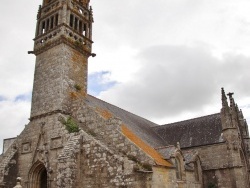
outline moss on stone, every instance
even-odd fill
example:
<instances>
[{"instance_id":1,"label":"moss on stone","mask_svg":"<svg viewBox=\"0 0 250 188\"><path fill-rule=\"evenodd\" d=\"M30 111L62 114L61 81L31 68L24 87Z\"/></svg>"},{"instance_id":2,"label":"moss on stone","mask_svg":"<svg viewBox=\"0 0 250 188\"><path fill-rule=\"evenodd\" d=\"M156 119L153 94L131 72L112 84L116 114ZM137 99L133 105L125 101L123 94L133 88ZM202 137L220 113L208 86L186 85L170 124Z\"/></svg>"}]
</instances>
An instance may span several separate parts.
<instances>
[{"instance_id":1,"label":"moss on stone","mask_svg":"<svg viewBox=\"0 0 250 188\"><path fill-rule=\"evenodd\" d=\"M72 118L73 117L68 117L66 121L65 120L62 122L65 126L69 133L79 132L79 128L77 124Z\"/></svg>"}]
</instances>

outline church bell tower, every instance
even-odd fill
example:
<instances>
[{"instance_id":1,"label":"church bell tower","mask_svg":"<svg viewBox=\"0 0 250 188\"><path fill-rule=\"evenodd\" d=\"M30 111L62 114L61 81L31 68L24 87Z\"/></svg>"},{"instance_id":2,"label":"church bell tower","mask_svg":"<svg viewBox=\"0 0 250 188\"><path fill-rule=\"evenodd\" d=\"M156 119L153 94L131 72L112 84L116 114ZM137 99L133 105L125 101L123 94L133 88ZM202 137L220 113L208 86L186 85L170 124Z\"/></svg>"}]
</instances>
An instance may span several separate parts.
<instances>
[{"instance_id":1,"label":"church bell tower","mask_svg":"<svg viewBox=\"0 0 250 188\"><path fill-rule=\"evenodd\" d=\"M43 2L39 9L37 16L37 22L36 33L34 41L34 50L33 52L36 56L36 60L32 98L31 116L30 119L32 119L56 112L63 112L67 111L67 104L70 99L70 95L75 91L79 92L83 97L87 92L87 81L88 57L95 55L91 53L92 41L92 27L93 19L92 10L89 4L89 0L43 0Z\"/></svg>"}]
</instances>

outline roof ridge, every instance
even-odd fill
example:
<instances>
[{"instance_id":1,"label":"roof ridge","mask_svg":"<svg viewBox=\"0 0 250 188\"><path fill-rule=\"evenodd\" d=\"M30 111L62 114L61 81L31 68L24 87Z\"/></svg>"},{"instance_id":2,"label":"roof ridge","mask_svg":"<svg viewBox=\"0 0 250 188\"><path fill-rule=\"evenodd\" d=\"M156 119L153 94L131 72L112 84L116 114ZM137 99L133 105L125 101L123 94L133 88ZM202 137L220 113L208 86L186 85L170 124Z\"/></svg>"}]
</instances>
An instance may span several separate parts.
<instances>
[{"instance_id":1,"label":"roof ridge","mask_svg":"<svg viewBox=\"0 0 250 188\"><path fill-rule=\"evenodd\" d=\"M216 113L208 115L207 115L193 118L185 120L173 122L171 123L163 124L152 128L156 128L160 126L162 127L163 126L167 126L177 124L184 122L188 122L191 121L205 118L211 116L219 115L221 113Z\"/></svg>"}]
</instances>

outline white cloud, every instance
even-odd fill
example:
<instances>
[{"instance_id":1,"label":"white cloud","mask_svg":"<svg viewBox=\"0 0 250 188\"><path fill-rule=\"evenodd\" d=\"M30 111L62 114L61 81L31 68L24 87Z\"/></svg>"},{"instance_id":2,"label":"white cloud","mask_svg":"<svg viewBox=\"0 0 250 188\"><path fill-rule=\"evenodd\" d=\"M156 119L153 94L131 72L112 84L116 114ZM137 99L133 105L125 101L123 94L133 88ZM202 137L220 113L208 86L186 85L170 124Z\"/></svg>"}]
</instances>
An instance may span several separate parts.
<instances>
[{"instance_id":1,"label":"white cloud","mask_svg":"<svg viewBox=\"0 0 250 188\"><path fill-rule=\"evenodd\" d=\"M13 137L15 137L20 134L24 127L28 122L29 115L30 111L30 102L18 101L19 102L7 101L0 101L0 123L1 121L0 130L0 154L2 150L2 139Z\"/></svg>"},{"instance_id":2,"label":"white cloud","mask_svg":"<svg viewBox=\"0 0 250 188\"><path fill-rule=\"evenodd\" d=\"M184 0L180 1L163 0L157 1L145 1L141 0L131 1L120 1L111 0L107 1L93 1L94 11L96 17L96 21L94 35L94 41L104 44L108 47L114 49L122 44L129 44L131 48L146 47L153 45L169 44L174 45L186 44L191 45L197 42L201 41L213 46L217 50L221 51L238 50L246 50L246 44L250 42L250 27L248 23L250 22L250 16L247 11L250 7L250 3L243 0L236 1L232 0L210 1L205 0L197 1Z\"/></svg>"},{"instance_id":3,"label":"white cloud","mask_svg":"<svg viewBox=\"0 0 250 188\"><path fill-rule=\"evenodd\" d=\"M0 32L0 39L1 43L0 48L1 53L0 56L0 64L1 68L0 77L0 95L2 95L9 99L14 99L17 95L25 93L30 92L32 88L32 83L34 67L34 56L27 54L27 51L32 50L33 46L32 38L34 37L35 25L35 15L37 4L36 2L30 2L28 7L27 4L20 1L8 1L4 2L0 2L0 15L1 19ZM29 6L35 6L32 10Z\"/></svg>"},{"instance_id":4,"label":"white cloud","mask_svg":"<svg viewBox=\"0 0 250 188\"><path fill-rule=\"evenodd\" d=\"M121 83L106 91L101 92L99 97L103 99L141 115L147 118L160 121L164 119L183 114L191 114L195 113L200 115L207 111L209 105L215 105L220 104L220 88L224 86L227 91L237 91L237 96L245 97L250 95L250 89L246 86L250 77L248 73L250 70L250 57L226 54L222 60L214 57L210 51L199 46L194 48L183 46L155 46L146 49L139 53L137 60L141 65L141 69L131 76L130 81ZM219 112L219 108L213 112Z\"/></svg>"}]
</instances>

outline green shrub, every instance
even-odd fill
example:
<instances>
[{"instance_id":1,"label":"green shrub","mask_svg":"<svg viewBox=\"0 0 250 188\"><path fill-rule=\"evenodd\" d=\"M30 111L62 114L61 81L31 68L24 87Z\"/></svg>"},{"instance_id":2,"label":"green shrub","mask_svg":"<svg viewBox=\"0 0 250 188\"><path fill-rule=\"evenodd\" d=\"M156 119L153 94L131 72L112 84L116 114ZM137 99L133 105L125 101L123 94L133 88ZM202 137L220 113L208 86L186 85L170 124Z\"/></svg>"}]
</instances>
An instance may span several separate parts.
<instances>
[{"instance_id":1,"label":"green shrub","mask_svg":"<svg viewBox=\"0 0 250 188\"><path fill-rule=\"evenodd\" d=\"M70 117L68 117L66 121L65 121L62 123L66 126L66 130L67 129L69 133L79 132L79 128L76 122Z\"/></svg>"},{"instance_id":2,"label":"green shrub","mask_svg":"<svg viewBox=\"0 0 250 188\"><path fill-rule=\"evenodd\" d=\"M81 90L81 86L77 84L75 84L74 87L76 90L76 91L80 91Z\"/></svg>"}]
</instances>

